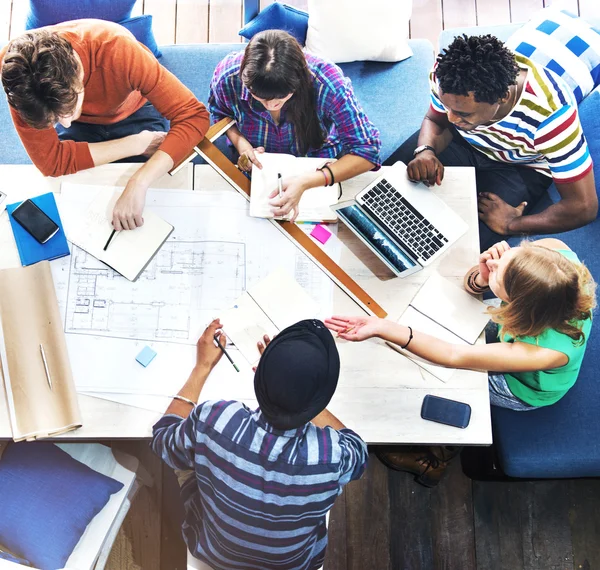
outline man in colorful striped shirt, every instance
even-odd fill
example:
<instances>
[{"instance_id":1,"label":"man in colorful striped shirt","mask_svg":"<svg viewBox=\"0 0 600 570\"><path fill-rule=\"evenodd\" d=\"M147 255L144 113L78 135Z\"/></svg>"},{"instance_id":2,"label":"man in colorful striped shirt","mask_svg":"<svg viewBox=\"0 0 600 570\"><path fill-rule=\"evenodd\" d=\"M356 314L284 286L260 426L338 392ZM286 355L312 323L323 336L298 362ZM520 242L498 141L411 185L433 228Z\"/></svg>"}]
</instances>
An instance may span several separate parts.
<instances>
[{"instance_id":1,"label":"man in colorful striped shirt","mask_svg":"<svg viewBox=\"0 0 600 570\"><path fill-rule=\"evenodd\" d=\"M556 233L580 227L595 219L598 207L591 156L579 121L576 101L572 91L561 78L522 55L513 53L497 37L485 36L457 37L439 57L430 77L431 103L420 130L397 150L387 162L391 164L398 160L408 163L409 178L431 184L441 184L445 166L473 166L476 170L480 227L480 244L483 249L507 235ZM554 180L561 200L538 213L529 213L544 194Z\"/></svg>"},{"instance_id":2,"label":"man in colorful striped shirt","mask_svg":"<svg viewBox=\"0 0 600 570\"><path fill-rule=\"evenodd\" d=\"M219 332L221 326L218 319L210 324L197 344L197 364L187 382L154 428L152 448L171 468L184 471L179 476L186 513L182 534L193 556L217 570L316 570L322 566L327 542L326 515L345 484L361 477L367 460L367 444L325 409L336 388L339 372L339 358L333 337L321 321L302 321L282 331L271 342L267 337L258 345L261 356L254 378L255 393L260 407L254 411L236 401L208 401L196 406L203 385L223 353L213 339L225 346L225 336Z\"/></svg>"}]
</instances>

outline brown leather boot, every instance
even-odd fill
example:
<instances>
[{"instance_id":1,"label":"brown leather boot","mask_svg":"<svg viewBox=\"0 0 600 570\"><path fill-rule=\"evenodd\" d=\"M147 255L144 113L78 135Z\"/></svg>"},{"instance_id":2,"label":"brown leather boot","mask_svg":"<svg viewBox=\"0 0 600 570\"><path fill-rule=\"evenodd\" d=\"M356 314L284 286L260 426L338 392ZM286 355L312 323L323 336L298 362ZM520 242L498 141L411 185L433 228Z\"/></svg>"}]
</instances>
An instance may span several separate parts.
<instances>
[{"instance_id":1,"label":"brown leather boot","mask_svg":"<svg viewBox=\"0 0 600 570\"><path fill-rule=\"evenodd\" d=\"M415 481L427 487L435 487L441 479L449 462L462 451L460 447L441 446L429 447L418 447L404 448L397 446L382 446L377 448L375 452L378 458L388 467L395 470L416 474Z\"/></svg>"}]
</instances>

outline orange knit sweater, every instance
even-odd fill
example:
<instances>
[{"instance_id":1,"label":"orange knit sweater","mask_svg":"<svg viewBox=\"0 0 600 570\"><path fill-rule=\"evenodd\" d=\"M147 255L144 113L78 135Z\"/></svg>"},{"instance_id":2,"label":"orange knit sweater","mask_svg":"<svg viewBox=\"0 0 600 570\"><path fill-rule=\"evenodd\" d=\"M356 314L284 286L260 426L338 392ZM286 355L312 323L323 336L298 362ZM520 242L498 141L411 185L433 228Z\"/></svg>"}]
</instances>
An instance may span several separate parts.
<instances>
[{"instance_id":1,"label":"orange knit sweater","mask_svg":"<svg viewBox=\"0 0 600 570\"><path fill-rule=\"evenodd\" d=\"M84 70L84 97L81 117L77 120L85 123L112 124L121 121L139 109L148 99L160 113L170 121L170 130L159 149L170 155L175 164L181 161L203 137L209 126L209 115L204 105L171 73L159 63L150 51L136 40L130 32L121 26L107 21L89 19L70 22L44 28L56 32L70 42L82 62ZM87 142L60 141L54 127L40 130L27 126L16 111L11 108L13 121L25 148L32 161L45 176L58 176L72 173L95 166ZM4 59L6 47L0 53L0 62Z\"/></svg>"}]
</instances>

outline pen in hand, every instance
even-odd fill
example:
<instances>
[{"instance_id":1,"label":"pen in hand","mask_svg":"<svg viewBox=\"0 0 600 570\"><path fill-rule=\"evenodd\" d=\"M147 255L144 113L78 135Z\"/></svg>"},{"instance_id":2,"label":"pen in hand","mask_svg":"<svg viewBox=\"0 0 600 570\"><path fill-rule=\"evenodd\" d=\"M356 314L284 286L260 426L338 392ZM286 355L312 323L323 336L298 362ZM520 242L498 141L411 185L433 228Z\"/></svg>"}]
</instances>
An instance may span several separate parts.
<instances>
[{"instance_id":1,"label":"pen in hand","mask_svg":"<svg viewBox=\"0 0 600 570\"><path fill-rule=\"evenodd\" d=\"M214 340L217 346L221 349L223 353L227 358L233 366L237 372L240 372L240 369L232 359L231 357L224 347L219 341L219 337L215 334L214 336Z\"/></svg>"},{"instance_id":2,"label":"pen in hand","mask_svg":"<svg viewBox=\"0 0 600 570\"><path fill-rule=\"evenodd\" d=\"M114 236L117 230L113 229L111 234L106 243L103 249L103 251L106 251Z\"/></svg>"},{"instance_id":3,"label":"pen in hand","mask_svg":"<svg viewBox=\"0 0 600 570\"><path fill-rule=\"evenodd\" d=\"M278 173L278 197L281 198L282 198L283 192L282 181L282 177L281 173Z\"/></svg>"}]
</instances>

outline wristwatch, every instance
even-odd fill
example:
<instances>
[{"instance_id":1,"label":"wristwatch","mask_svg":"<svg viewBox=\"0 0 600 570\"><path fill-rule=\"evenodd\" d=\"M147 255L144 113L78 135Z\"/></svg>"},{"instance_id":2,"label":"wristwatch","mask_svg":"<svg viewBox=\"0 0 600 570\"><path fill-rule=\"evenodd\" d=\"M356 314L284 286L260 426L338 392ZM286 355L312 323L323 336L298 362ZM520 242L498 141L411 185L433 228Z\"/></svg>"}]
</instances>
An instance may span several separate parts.
<instances>
[{"instance_id":1,"label":"wristwatch","mask_svg":"<svg viewBox=\"0 0 600 570\"><path fill-rule=\"evenodd\" d=\"M413 154L413 158L417 156L420 153L426 150L431 150L435 155L436 153L435 148L429 145L420 145L414 150Z\"/></svg>"}]
</instances>

